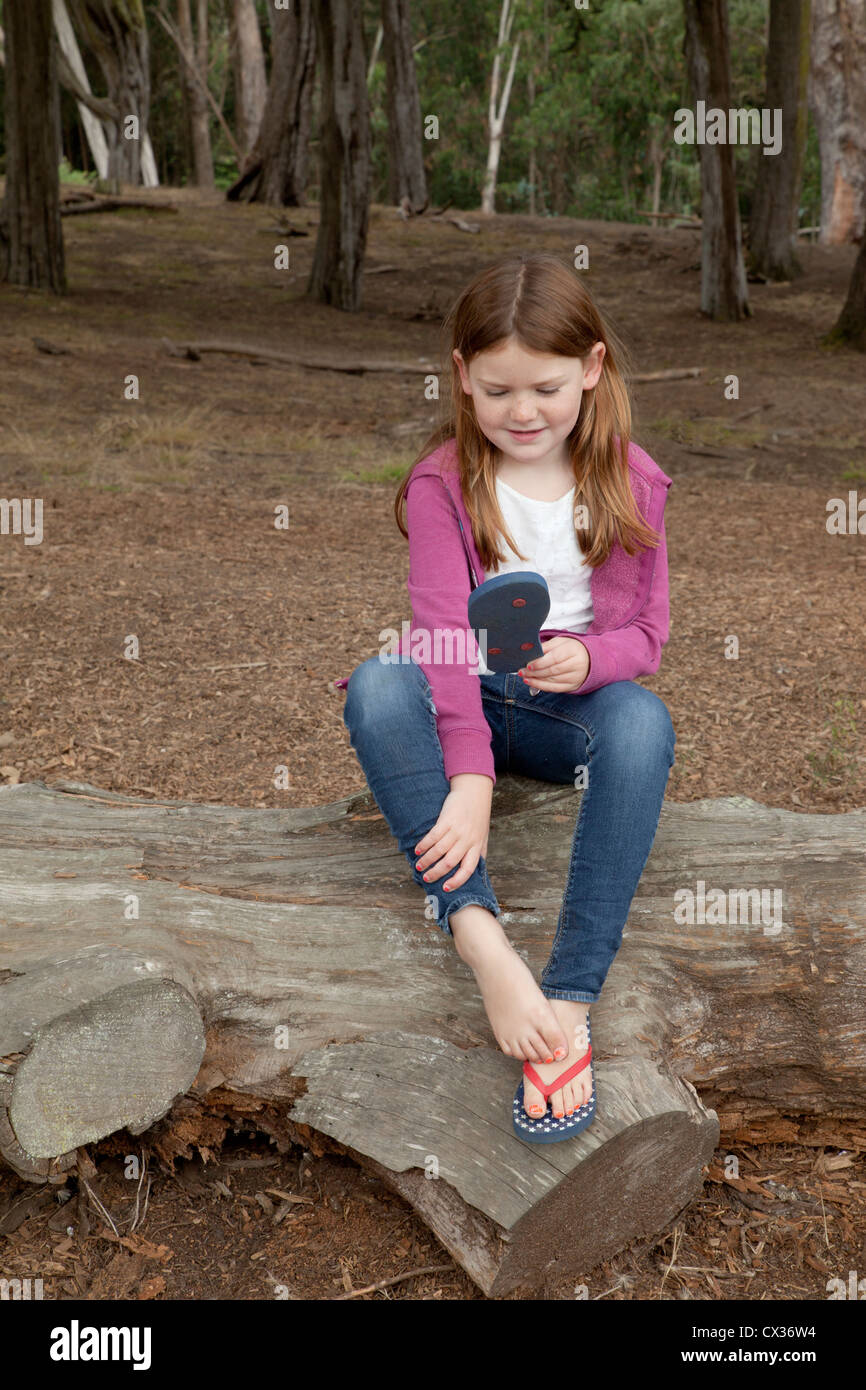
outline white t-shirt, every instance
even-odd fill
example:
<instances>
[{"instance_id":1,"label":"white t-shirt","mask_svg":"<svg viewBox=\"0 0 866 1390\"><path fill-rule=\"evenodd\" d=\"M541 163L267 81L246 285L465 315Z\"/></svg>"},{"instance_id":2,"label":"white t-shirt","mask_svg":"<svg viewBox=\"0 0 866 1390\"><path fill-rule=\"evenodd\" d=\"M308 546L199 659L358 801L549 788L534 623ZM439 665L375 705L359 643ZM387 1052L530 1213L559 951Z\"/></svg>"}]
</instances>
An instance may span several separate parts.
<instances>
[{"instance_id":1,"label":"white t-shirt","mask_svg":"<svg viewBox=\"0 0 866 1390\"><path fill-rule=\"evenodd\" d=\"M507 527L526 559L520 559L502 537L501 543L507 557L497 569L484 572L484 580L509 572L535 571L545 578L550 592L551 608L543 624L544 629L561 629L578 633L585 632L594 619L590 585L592 569L586 565L577 538L574 522L575 486L565 496L554 501L541 501L524 496L497 477L496 482L497 498ZM479 660L479 671L487 673L487 666Z\"/></svg>"}]
</instances>

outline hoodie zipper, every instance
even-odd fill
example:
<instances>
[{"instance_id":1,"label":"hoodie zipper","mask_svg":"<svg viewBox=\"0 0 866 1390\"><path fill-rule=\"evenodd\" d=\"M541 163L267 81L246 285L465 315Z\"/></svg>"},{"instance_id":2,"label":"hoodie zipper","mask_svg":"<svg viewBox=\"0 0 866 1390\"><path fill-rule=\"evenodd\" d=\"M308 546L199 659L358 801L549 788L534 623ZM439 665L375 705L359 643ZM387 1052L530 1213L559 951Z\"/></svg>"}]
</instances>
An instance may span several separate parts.
<instances>
[{"instance_id":1,"label":"hoodie zipper","mask_svg":"<svg viewBox=\"0 0 866 1390\"><path fill-rule=\"evenodd\" d=\"M479 582L477 576L469 549L464 527L454 498L447 481L443 478L442 480L448 493L453 506L460 530L463 543L473 583L473 588L479 586Z\"/></svg>"}]
</instances>

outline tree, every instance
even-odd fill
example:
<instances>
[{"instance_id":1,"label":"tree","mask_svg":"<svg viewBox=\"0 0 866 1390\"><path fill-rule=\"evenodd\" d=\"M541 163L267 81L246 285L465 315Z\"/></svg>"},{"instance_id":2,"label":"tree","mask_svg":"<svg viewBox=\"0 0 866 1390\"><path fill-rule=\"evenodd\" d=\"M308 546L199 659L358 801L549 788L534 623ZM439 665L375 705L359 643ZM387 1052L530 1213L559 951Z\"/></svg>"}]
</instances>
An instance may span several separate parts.
<instances>
[{"instance_id":1,"label":"tree","mask_svg":"<svg viewBox=\"0 0 866 1390\"><path fill-rule=\"evenodd\" d=\"M864 236L855 262L846 300L838 320L828 336L828 343L838 343L866 352L866 236Z\"/></svg>"},{"instance_id":2,"label":"tree","mask_svg":"<svg viewBox=\"0 0 866 1390\"><path fill-rule=\"evenodd\" d=\"M118 126L120 118L116 105L110 99L97 97L92 94L86 71L66 5L65 0L53 0L53 12L54 26L58 41L58 72L61 85L75 98L82 124L98 175L103 180L109 180L109 150L103 123L108 122ZM159 182L150 136L146 130L142 133L141 164L142 183L147 187L157 187Z\"/></svg>"},{"instance_id":3,"label":"tree","mask_svg":"<svg viewBox=\"0 0 866 1390\"><path fill-rule=\"evenodd\" d=\"M66 288L65 265L59 201L59 93L57 77L57 47L52 25L51 0L5 0L5 98L6 186L0 218L0 277L13 285L39 287L61 294Z\"/></svg>"},{"instance_id":4,"label":"tree","mask_svg":"<svg viewBox=\"0 0 866 1390\"><path fill-rule=\"evenodd\" d=\"M489 140L487 164L482 192L481 209L483 213L493 213L495 209L495 194L497 175L501 151L505 116L507 112L520 44L519 37L512 50L509 67L500 101L497 108L503 51L510 41L516 0L502 0L499 27L490 86L488 109L488 122Z\"/></svg>"},{"instance_id":5,"label":"tree","mask_svg":"<svg viewBox=\"0 0 866 1390\"><path fill-rule=\"evenodd\" d=\"M197 33L194 33L190 0L178 0L177 39L181 55L181 78L186 100L192 149L194 183L201 188L211 189L215 187L210 131L210 117L207 93L208 45L207 0L197 0Z\"/></svg>"},{"instance_id":6,"label":"tree","mask_svg":"<svg viewBox=\"0 0 866 1390\"><path fill-rule=\"evenodd\" d=\"M245 157L254 145L262 119L267 91L267 82L260 28L254 0L233 0L230 34L230 48L234 73L236 101L238 143Z\"/></svg>"},{"instance_id":7,"label":"tree","mask_svg":"<svg viewBox=\"0 0 866 1390\"><path fill-rule=\"evenodd\" d=\"M801 271L796 255L796 236L808 113L807 96L810 49L810 0L771 0L767 54L765 108L782 111L782 147L777 155L758 154L758 173L749 225L749 252L751 268L774 280L788 280Z\"/></svg>"},{"instance_id":8,"label":"tree","mask_svg":"<svg viewBox=\"0 0 866 1390\"><path fill-rule=\"evenodd\" d=\"M714 144L698 143L701 176L702 254L701 311L716 320L738 320L750 314L744 264L732 145L726 141ZM685 0L685 50L693 98L706 102L706 109L720 110L726 116L731 107L727 0Z\"/></svg>"},{"instance_id":9,"label":"tree","mask_svg":"<svg viewBox=\"0 0 866 1390\"><path fill-rule=\"evenodd\" d=\"M423 141L420 106L413 50L409 0L382 0L382 22L386 68L387 133L389 156L389 201L398 206L406 199L412 212L419 213L427 206L428 198L423 158Z\"/></svg>"},{"instance_id":10,"label":"tree","mask_svg":"<svg viewBox=\"0 0 866 1390\"><path fill-rule=\"evenodd\" d=\"M368 229L370 169L370 131L361 9L353 0L317 0L314 6L321 77L320 156L320 222L307 294L343 310L356 311L361 305L361 270Z\"/></svg>"},{"instance_id":11,"label":"tree","mask_svg":"<svg viewBox=\"0 0 866 1390\"><path fill-rule=\"evenodd\" d=\"M818 136L821 165L821 243L832 245L859 240L866 229L866 22L866 0L813 0L810 101Z\"/></svg>"},{"instance_id":12,"label":"tree","mask_svg":"<svg viewBox=\"0 0 866 1390\"><path fill-rule=\"evenodd\" d=\"M134 184L142 183L143 146L147 131L150 99L149 48L142 0L68 0L70 14L80 39L98 60L108 87L108 105L104 107L104 128L108 145L108 177L117 189L121 181Z\"/></svg>"},{"instance_id":13,"label":"tree","mask_svg":"<svg viewBox=\"0 0 866 1390\"><path fill-rule=\"evenodd\" d=\"M228 200L259 201L278 206L303 206L305 197L316 50L316 33L311 0L297 0L289 10L277 9L272 14L271 74L263 114L254 146L242 165L240 176L227 192Z\"/></svg>"}]
</instances>

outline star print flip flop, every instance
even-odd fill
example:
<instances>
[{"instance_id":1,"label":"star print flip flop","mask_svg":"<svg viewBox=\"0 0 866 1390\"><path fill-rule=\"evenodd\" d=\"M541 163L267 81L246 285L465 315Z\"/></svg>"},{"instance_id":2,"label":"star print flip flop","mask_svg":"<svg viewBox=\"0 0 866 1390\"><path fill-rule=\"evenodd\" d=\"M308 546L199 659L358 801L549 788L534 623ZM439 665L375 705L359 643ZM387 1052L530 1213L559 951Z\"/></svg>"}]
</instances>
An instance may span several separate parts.
<instances>
[{"instance_id":1,"label":"star print flip flop","mask_svg":"<svg viewBox=\"0 0 866 1390\"><path fill-rule=\"evenodd\" d=\"M522 571L498 575L485 581L473 590L468 599L468 619L478 641L482 656L490 672L498 674L516 671L544 654L539 638L539 631L550 610L550 595L546 580L538 572ZM486 633L486 651L479 633Z\"/></svg>"},{"instance_id":2,"label":"star print flip flop","mask_svg":"<svg viewBox=\"0 0 866 1390\"><path fill-rule=\"evenodd\" d=\"M524 1081L520 1082L513 1103L513 1131L518 1138L531 1143L550 1144L573 1137L587 1127L596 1116L596 1090L594 1074L591 1097L570 1115L565 1115L560 1119L553 1114L549 1097L591 1063L592 1048L589 1019L587 1015L587 1032L589 1043L586 1053L551 1082L544 1084L529 1061L523 1064L524 1076L547 1098L546 1113L537 1119L528 1115L524 1108Z\"/></svg>"}]
</instances>

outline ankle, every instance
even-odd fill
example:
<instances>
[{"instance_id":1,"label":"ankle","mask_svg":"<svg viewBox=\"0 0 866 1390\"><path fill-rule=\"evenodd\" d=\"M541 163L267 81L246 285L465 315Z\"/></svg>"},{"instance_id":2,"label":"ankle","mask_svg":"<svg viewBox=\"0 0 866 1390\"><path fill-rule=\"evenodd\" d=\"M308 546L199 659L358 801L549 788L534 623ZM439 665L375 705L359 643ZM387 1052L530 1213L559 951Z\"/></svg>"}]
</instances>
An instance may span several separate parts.
<instances>
[{"instance_id":1,"label":"ankle","mask_svg":"<svg viewBox=\"0 0 866 1390\"><path fill-rule=\"evenodd\" d=\"M507 944L507 939L498 920L489 910L478 904L469 904L449 916L449 924L452 930L458 955L465 961L470 964L493 945Z\"/></svg>"}]
</instances>

